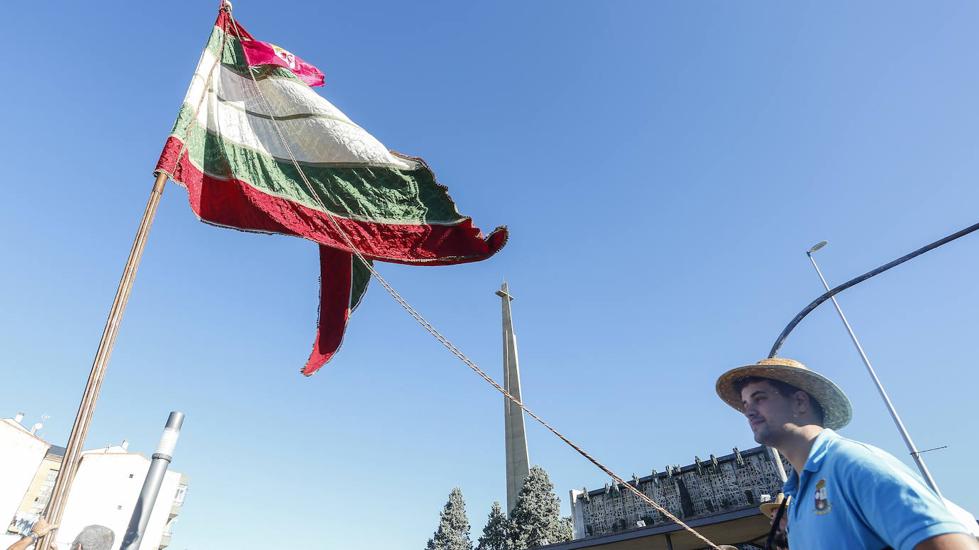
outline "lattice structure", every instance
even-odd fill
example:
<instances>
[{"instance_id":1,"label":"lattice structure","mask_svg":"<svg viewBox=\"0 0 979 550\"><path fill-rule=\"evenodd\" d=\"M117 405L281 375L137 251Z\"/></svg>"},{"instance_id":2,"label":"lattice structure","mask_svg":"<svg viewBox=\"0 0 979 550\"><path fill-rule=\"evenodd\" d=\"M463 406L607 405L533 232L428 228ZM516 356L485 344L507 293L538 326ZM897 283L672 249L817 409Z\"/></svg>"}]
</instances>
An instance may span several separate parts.
<instances>
[{"instance_id":1,"label":"lattice structure","mask_svg":"<svg viewBox=\"0 0 979 550\"><path fill-rule=\"evenodd\" d=\"M720 457L710 456L706 459L695 458L693 463L683 467L668 465L664 472L652 471L651 475L640 478L634 475L629 483L682 519L693 519L758 506L762 495L767 494L773 496L779 492L781 485L772 454L763 446L741 451L735 449L731 454ZM647 505L621 486L607 484L602 490L571 490L572 512L576 539L610 534L622 531L668 523L663 515Z\"/></svg>"}]
</instances>

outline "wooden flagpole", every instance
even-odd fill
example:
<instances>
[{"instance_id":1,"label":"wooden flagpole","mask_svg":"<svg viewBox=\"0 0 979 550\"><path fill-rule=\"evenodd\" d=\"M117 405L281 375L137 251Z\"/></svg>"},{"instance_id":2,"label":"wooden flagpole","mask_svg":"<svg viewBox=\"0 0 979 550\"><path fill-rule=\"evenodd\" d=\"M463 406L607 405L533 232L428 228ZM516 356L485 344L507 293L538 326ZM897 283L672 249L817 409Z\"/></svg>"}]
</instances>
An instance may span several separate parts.
<instances>
[{"instance_id":1,"label":"wooden flagpole","mask_svg":"<svg viewBox=\"0 0 979 550\"><path fill-rule=\"evenodd\" d=\"M71 486L73 482L109 360L148 237L167 178L166 174L158 173L137 232L110 311L92 366L91 370L66 447L65 453L47 509L46 518L53 525L60 524ZM48 550L55 537L53 531L39 540L37 550Z\"/></svg>"}]
</instances>

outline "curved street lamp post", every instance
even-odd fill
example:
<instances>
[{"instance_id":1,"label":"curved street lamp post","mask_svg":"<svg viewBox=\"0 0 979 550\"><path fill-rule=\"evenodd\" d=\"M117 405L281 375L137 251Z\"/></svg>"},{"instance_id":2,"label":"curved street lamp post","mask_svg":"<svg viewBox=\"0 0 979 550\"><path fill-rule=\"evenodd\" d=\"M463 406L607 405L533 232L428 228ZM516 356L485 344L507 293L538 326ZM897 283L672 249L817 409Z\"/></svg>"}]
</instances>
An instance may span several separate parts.
<instances>
[{"instance_id":1,"label":"curved street lamp post","mask_svg":"<svg viewBox=\"0 0 979 550\"><path fill-rule=\"evenodd\" d=\"M874 369L869 359L842 310L835 296L831 294L830 298L862 360L890 414L924 480L937 496L941 499L942 495L935 481L929 471L921 455L910 436ZM827 245L827 241L821 241L809 249L806 253L828 294L831 289L812 254Z\"/></svg>"}]
</instances>

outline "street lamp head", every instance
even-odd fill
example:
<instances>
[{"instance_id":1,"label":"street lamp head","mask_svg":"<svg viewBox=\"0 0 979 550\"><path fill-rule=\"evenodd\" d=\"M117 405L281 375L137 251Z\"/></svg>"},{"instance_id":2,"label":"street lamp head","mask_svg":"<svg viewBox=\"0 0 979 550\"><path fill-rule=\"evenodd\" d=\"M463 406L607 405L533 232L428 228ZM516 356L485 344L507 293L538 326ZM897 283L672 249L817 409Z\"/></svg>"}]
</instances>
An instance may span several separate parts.
<instances>
[{"instance_id":1,"label":"street lamp head","mask_svg":"<svg viewBox=\"0 0 979 550\"><path fill-rule=\"evenodd\" d=\"M811 254L821 249L826 246L828 242L824 240L817 243L810 248L807 252L807 254Z\"/></svg>"}]
</instances>

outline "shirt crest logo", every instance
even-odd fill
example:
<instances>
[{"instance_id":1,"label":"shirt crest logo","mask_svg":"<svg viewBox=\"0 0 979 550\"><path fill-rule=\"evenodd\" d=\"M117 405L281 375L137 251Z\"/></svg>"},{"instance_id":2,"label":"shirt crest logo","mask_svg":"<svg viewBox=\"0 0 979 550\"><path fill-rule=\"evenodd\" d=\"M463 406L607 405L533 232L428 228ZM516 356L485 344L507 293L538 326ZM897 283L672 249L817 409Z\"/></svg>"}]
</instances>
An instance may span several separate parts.
<instances>
[{"instance_id":1,"label":"shirt crest logo","mask_svg":"<svg viewBox=\"0 0 979 550\"><path fill-rule=\"evenodd\" d=\"M815 501L815 513L818 515L823 515L829 513L832 507L828 499L828 494L825 479L820 479L816 484L815 488L816 488L814 495Z\"/></svg>"}]
</instances>

